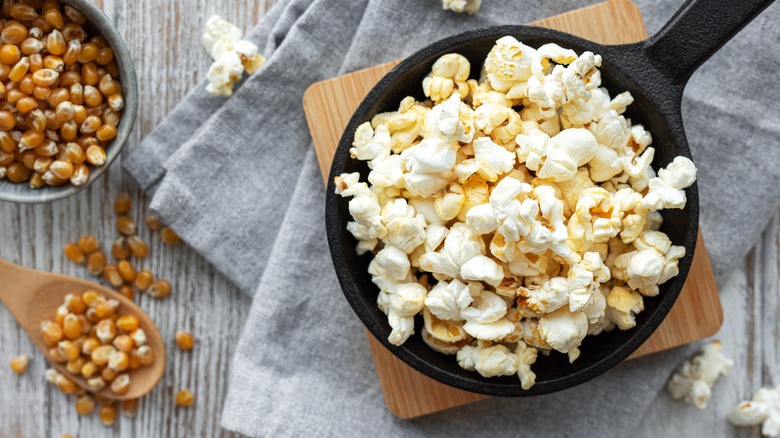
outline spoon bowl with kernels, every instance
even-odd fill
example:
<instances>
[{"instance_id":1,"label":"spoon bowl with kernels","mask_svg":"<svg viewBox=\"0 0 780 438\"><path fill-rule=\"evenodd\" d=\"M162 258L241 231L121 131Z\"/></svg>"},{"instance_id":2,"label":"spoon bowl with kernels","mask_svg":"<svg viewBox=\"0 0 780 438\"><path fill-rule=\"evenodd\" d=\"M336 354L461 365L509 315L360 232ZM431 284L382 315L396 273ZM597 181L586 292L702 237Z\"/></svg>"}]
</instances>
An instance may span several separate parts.
<instances>
[{"instance_id":1,"label":"spoon bowl with kernels","mask_svg":"<svg viewBox=\"0 0 780 438\"><path fill-rule=\"evenodd\" d=\"M164 344L158 329L150 317L131 300L103 286L78 278L27 269L0 259L0 298L34 343L52 365L53 370L47 371L47 379L64 392L74 395L86 391L110 400L126 400L139 398L152 390L161 379L165 365Z\"/></svg>"}]
</instances>

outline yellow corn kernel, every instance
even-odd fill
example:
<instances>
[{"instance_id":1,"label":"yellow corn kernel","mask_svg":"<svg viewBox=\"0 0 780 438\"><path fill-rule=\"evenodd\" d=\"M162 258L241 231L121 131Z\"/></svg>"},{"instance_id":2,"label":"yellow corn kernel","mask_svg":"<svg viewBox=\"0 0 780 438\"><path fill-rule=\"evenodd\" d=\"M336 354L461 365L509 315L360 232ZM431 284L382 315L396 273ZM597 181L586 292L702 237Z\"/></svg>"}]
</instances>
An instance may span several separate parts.
<instances>
[{"instance_id":1,"label":"yellow corn kernel","mask_svg":"<svg viewBox=\"0 0 780 438\"><path fill-rule=\"evenodd\" d=\"M82 366L81 373L83 377L88 379L94 376L99 370L98 366L93 363L94 362L88 361Z\"/></svg>"},{"instance_id":2,"label":"yellow corn kernel","mask_svg":"<svg viewBox=\"0 0 780 438\"><path fill-rule=\"evenodd\" d=\"M127 353L123 351L114 351L109 358L108 364L108 368L113 371L120 372L124 371L128 368L129 364L129 357Z\"/></svg>"},{"instance_id":3,"label":"yellow corn kernel","mask_svg":"<svg viewBox=\"0 0 780 438\"><path fill-rule=\"evenodd\" d=\"M130 336L125 334L123 334L118 336L114 339L112 344L120 351L126 353L131 353L134 346L134 342Z\"/></svg>"},{"instance_id":4,"label":"yellow corn kernel","mask_svg":"<svg viewBox=\"0 0 780 438\"><path fill-rule=\"evenodd\" d=\"M74 360L79 357L80 353L79 348L72 341L66 340L58 342L57 346L58 352L69 361Z\"/></svg>"},{"instance_id":5,"label":"yellow corn kernel","mask_svg":"<svg viewBox=\"0 0 780 438\"><path fill-rule=\"evenodd\" d=\"M121 233L126 236L131 236L136 234L136 226L132 219L128 216L124 215L117 218L116 223L117 230Z\"/></svg>"},{"instance_id":6,"label":"yellow corn kernel","mask_svg":"<svg viewBox=\"0 0 780 438\"><path fill-rule=\"evenodd\" d=\"M100 319L97 315L96 308L94 307L88 307L87 311L85 312L85 316L89 322L93 324L97 324L100 320Z\"/></svg>"},{"instance_id":7,"label":"yellow corn kernel","mask_svg":"<svg viewBox=\"0 0 780 438\"><path fill-rule=\"evenodd\" d=\"M112 405L102 405L99 411L99 417L102 424L107 427L113 425L116 418L116 408Z\"/></svg>"},{"instance_id":8,"label":"yellow corn kernel","mask_svg":"<svg viewBox=\"0 0 780 438\"><path fill-rule=\"evenodd\" d=\"M120 274L116 265L109 264L105 266L103 273L104 279L111 285L115 287L120 287L124 282Z\"/></svg>"},{"instance_id":9,"label":"yellow corn kernel","mask_svg":"<svg viewBox=\"0 0 780 438\"><path fill-rule=\"evenodd\" d=\"M73 262L77 264L84 264L86 259L85 255L78 247L75 243L67 243L64 248L64 253L67 258Z\"/></svg>"},{"instance_id":10,"label":"yellow corn kernel","mask_svg":"<svg viewBox=\"0 0 780 438\"><path fill-rule=\"evenodd\" d=\"M181 244L181 239L172 229L168 227L164 227L161 231L161 239L165 244L172 245L177 245Z\"/></svg>"},{"instance_id":11,"label":"yellow corn kernel","mask_svg":"<svg viewBox=\"0 0 780 438\"><path fill-rule=\"evenodd\" d=\"M9 9L9 14L15 19L21 21L31 21L38 17L38 13L34 7L25 3L13 3Z\"/></svg>"},{"instance_id":12,"label":"yellow corn kernel","mask_svg":"<svg viewBox=\"0 0 780 438\"><path fill-rule=\"evenodd\" d=\"M135 316L131 315L126 315L119 318L116 322L117 328L127 333L133 332L135 330L139 327L139 320Z\"/></svg>"},{"instance_id":13,"label":"yellow corn kernel","mask_svg":"<svg viewBox=\"0 0 780 438\"><path fill-rule=\"evenodd\" d=\"M63 325L65 317L69 313L71 313L65 304L59 306L56 311L55 314L54 322L61 326Z\"/></svg>"},{"instance_id":14,"label":"yellow corn kernel","mask_svg":"<svg viewBox=\"0 0 780 438\"><path fill-rule=\"evenodd\" d=\"M105 254L101 251L97 251L89 255L87 262L87 268L90 274L94 276L98 276L102 274L106 264L106 258Z\"/></svg>"},{"instance_id":15,"label":"yellow corn kernel","mask_svg":"<svg viewBox=\"0 0 780 438\"><path fill-rule=\"evenodd\" d=\"M91 254L95 252L99 249L99 243L98 239L94 236L90 235L85 235L80 238L77 244L78 248L85 254L87 255Z\"/></svg>"},{"instance_id":16,"label":"yellow corn kernel","mask_svg":"<svg viewBox=\"0 0 780 438\"><path fill-rule=\"evenodd\" d=\"M146 344L147 338L145 332L142 328L138 328L130 333L130 337L131 337L136 347L140 347Z\"/></svg>"},{"instance_id":17,"label":"yellow corn kernel","mask_svg":"<svg viewBox=\"0 0 780 438\"><path fill-rule=\"evenodd\" d=\"M132 204L132 200L129 194L122 192L117 197L115 201L115 212L120 215L124 215L129 212Z\"/></svg>"},{"instance_id":18,"label":"yellow corn kernel","mask_svg":"<svg viewBox=\"0 0 780 438\"><path fill-rule=\"evenodd\" d=\"M148 245L138 236L130 236L127 240L130 250L135 258L144 258L148 253Z\"/></svg>"},{"instance_id":19,"label":"yellow corn kernel","mask_svg":"<svg viewBox=\"0 0 780 438\"><path fill-rule=\"evenodd\" d=\"M47 346L52 347L62 340L63 336L63 332L61 326L51 321L45 321L41 323L41 328L44 342Z\"/></svg>"},{"instance_id":20,"label":"yellow corn kernel","mask_svg":"<svg viewBox=\"0 0 780 438\"><path fill-rule=\"evenodd\" d=\"M135 269L129 261L123 260L118 263L117 267L120 275L126 282L130 283L134 281L136 277L137 273Z\"/></svg>"},{"instance_id":21,"label":"yellow corn kernel","mask_svg":"<svg viewBox=\"0 0 780 438\"><path fill-rule=\"evenodd\" d=\"M79 397L76 402L76 410L79 415L91 415L95 409L96 405L95 399L91 396L86 394Z\"/></svg>"},{"instance_id":22,"label":"yellow corn kernel","mask_svg":"<svg viewBox=\"0 0 780 438\"><path fill-rule=\"evenodd\" d=\"M137 274L134 284L141 292L145 292L151 285L154 280L153 274L148 270L142 270Z\"/></svg>"},{"instance_id":23,"label":"yellow corn kernel","mask_svg":"<svg viewBox=\"0 0 780 438\"><path fill-rule=\"evenodd\" d=\"M104 149L97 145L93 145L88 148L86 152L87 160L90 164L97 166L102 166L106 161L107 157Z\"/></svg>"},{"instance_id":24,"label":"yellow corn kernel","mask_svg":"<svg viewBox=\"0 0 780 438\"><path fill-rule=\"evenodd\" d=\"M29 365L30 359L27 355L24 355L13 358L10 363L10 367L13 372L17 374L24 374L27 370Z\"/></svg>"},{"instance_id":25,"label":"yellow corn kernel","mask_svg":"<svg viewBox=\"0 0 780 438\"><path fill-rule=\"evenodd\" d=\"M140 363L145 366L152 365L150 364L154 363L155 357L153 350L148 345L143 345L134 350L132 354L136 355Z\"/></svg>"},{"instance_id":26,"label":"yellow corn kernel","mask_svg":"<svg viewBox=\"0 0 780 438\"><path fill-rule=\"evenodd\" d=\"M104 381L108 382L112 382L117 376L118 374L119 373L107 367L106 367L101 370L101 377Z\"/></svg>"},{"instance_id":27,"label":"yellow corn kernel","mask_svg":"<svg viewBox=\"0 0 780 438\"><path fill-rule=\"evenodd\" d=\"M122 410L126 418L133 418L136 416L138 409L138 399L132 399L123 401Z\"/></svg>"},{"instance_id":28,"label":"yellow corn kernel","mask_svg":"<svg viewBox=\"0 0 780 438\"><path fill-rule=\"evenodd\" d=\"M120 237L115 240L112 245L112 251L113 255L116 260L125 260L130 257L130 253L131 254L129 245L125 237Z\"/></svg>"},{"instance_id":29,"label":"yellow corn kernel","mask_svg":"<svg viewBox=\"0 0 780 438\"><path fill-rule=\"evenodd\" d=\"M134 292L132 286L126 284L121 286L118 289L118 293L119 293L124 296L130 300L134 300Z\"/></svg>"},{"instance_id":30,"label":"yellow corn kernel","mask_svg":"<svg viewBox=\"0 0 780 438\"><path fill-rule=\"evenodd\" d=\"M121 395L126 394L130 388L131 380L129 374L125 373L117 376L113 381L111 385L111 391L116 394Z\"/></svg>"},{"instance_id":31,"label":"yellow corn kernel","mask_svg":"<svg viewBox=\"0 0 780 438\"><path fill-rule=\"evenodd\" d=\"M82 370L87 361L84 357L79 356L75 359L70 361L66 364L66 369L70 374L77 375L81 374L81 370Z\"/></svg>"},{"instance_id":32,"label":"yellow corn kernel","mask_svg":"<svg viewBox=\"0 0 780 438\"><path fill-rule=\"evenodd\" d=\"M195 340L192 334L188 332L182 331L177 331L175 335L175 340L178 347L182 350L190 350L193 348Z\"/></svg>"},{"instance_id":33,"label":"yellow corn kernel","mask_svg":"<svg viewBox=\"0 0 780 438\"><path fill-rule=\"evenodd\" d=\"M81 350L82 354L89 356L91 355L93 351L101 345L100 340L95 337L89 337L83 342Z\"/></svg>"},{"instance_id":34,"label":"yellow corn kernel","mask_svg":"<svg viewBox=\"0 0 780 438\"><path fill-rule=\"evenodd\" d=\"M82 326L81 321L75 313L69 313L65 318L63 325L63 333L66 338L70 340L74 340L82 335Z\"/></svg>"},{"instance_id":35,"label":"yellow corn kernel","mask_svg":"<svg viewBox=\"0 0 780 438\"><path fill-rule=\"evenodd\" d=\"M66 394L75 394L81 391L76 383L62 374L58 374L54 382L58 389Z\"/></svg>"},{"instance_id":36,"label":"yellow corn kernel","mask_svg":"<svg viewBox=\"0 0 780 438\"><path fill-rule=\"evenodd\" d=\"M95 327L95 333L100 342L104 344L108 344L116 337L117 333L115 322L109 318L100 320ZM102 365L96 361L95 361L97 365Z\"/></svg>"},{"instance_id":37,"label":"yellow corn kernel","mask_svg":"<svg viewBox=\"0 0 780 438\"><path fill-rule=\"evenodd\" d=\"M164 225L160 220L155 214L149 214L145 217L145 221L149 229L154 232L157 232L163 229Z\"/></svg>"},{"instance_id":38,"label":"yellow corn kernel","mask_svg":"<svg viewBox=\"0 0 780 438\"><path fill-rule=\"evenodd\" d=\"M23 57L12 67L8 74L8 79L13 82L17 83L21 81L27 73L30 67L30 61L28 57Z\"/></svg>"},{"instance_id":39,"label":"yellow corn kernel","mask_svg":"<svg viewBox=\"0 0 780 438\"><path fill-rule=\"evenodd\" d=\"M88 379L87 384L89 388L92 392L97 392L101 390L106 387L106 382L100 376L96 376Z\"/></svg>"},{"instance_id":40,"label":"yellow corn kernel","mask_svg":"<svg viewBox=\"0 0 780 438\"><path fill-rule=\"evenodd\" d=\"M48 350L47 356L50 361L54 363L66 363L68 360L57 347L53 347Z\"/></svg>"},{"instance_id":41,"label":"yellow corn kernel","mask_svg":"<svg viewBox=\"0 0 780 438\"><path fill-rule=\"evenodd\" d=\"M108 362L110 357L116 350L112 345L103 345L98 347L91 353L90 357L92 362L99 367L105 366Z\"/></svg>"},{"instance_id":42,"label":"yellow corn kernel","mask_svg":"<svg viewBox=\"0 0 780 438\"><path fill-rule=\"evenodd\" d=\"M187 407L191 406L194 402L195 398L193 394L190 390L186 389L178 392L176 396L176 405L183 407Z\"/></svg>"},{"instance_id":43,"label":"yellow corn kernel","mask_svg":"<svg viewBox=\"0 0 780 438\"><path fill-rule=\"evenodd\" d=\"M148 288L147 293L154 298L162 299L170 295L171 291L171 287L170 283L166 280L159 280L155 282Z\"/></svg>"},{"instance_id":44,"label":"yellow corn kernel","mask_svg":"<svg viewBox=\"0 0 780 438\"><path fill-rule=\"evenodd\" d=\"M89 180L90 176L90 171L87 165L83 163L75 164L73 172L69 180L71 184L77 187L83 186Z\"/></svg>"},{"instance_id":45,"label":"yellow corn kernel","mask_svg":"<svg viewBox=\"0 0 780 438\"><path fill-rule=\"evenodd\" d=\"M120 306L120 302L115 299L109 299L104 303L100 304L96 309L96 313L98 317L102 319L107 318L115 314Z\"/></svg>"},{"instance_id":46,"label":"yellow corn kernel","mask_svg":"<svg viewBox=\"0 0 780 438\"><path fill-rule=\"evenodd\" d=\"M81 296L74 294L67 294L64 298L64 303L68 310L70 312L74 314L83 314L86 310L87 305L86 304Z\"/></svg>"},{"instance_id":47,"label":"yellow corn kernel","mask_svg":"<svg viewBox=\"0 0 780 438\"><path fill-rule=\"evenodd\" d=\"M95 308L106 301L106 297L101 293L95 290L87 290L82 296L82 298L89 308L90 307Z\"/></svg>"},{"instance_id":48,"label":"yellow corn kernel","mask_svg":"<svg viewBox=\"0 0 780 438\"><path fill-rule=\"evenodd\" d=\"M140 360L136 355L131 353L129 356L129 362L128 369L130 370L134 370L139 368L143 365L140 362Z\"/></svg>"},{"instance_id":49,"label":"yellow corn kernel","mask_svg":"<svg viewBox=\"0 0 780 438\"><path fill-rule=\"evenodd\" d=\"M82 329L82 334L86 335L90 333L92 329L93 325L87 318L85 313L82 315L78 315L79 320L81 321Z\"/></svg>"}]
</instances>

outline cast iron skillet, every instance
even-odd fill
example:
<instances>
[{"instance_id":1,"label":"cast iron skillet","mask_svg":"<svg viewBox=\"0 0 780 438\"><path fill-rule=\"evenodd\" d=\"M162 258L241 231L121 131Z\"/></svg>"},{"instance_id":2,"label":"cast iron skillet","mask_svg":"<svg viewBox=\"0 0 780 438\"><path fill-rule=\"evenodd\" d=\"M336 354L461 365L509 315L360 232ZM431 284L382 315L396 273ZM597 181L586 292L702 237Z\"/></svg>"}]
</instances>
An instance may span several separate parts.
<instances>
[{"instance_id":1,"label":"cast iron skillet","mask_svg":"<svg viewBox=\"0 0 780 438\"><path fill-rule=\"evenodd\" d=\"M472 66L472 78L479 74L479 67L496 40L509 34L533 48L552 42L580 53L587 50L603 55L602 83L614 95L625 90L630 91L635 100L625 115L635 123L641 123L652 135L656 151L653 167L658 170L679 155L691 158L681 118L681 99L686 82L697 68L742 28L770 4L773 0L688 0L660 32L644 42L614 46L601 45L562 32L529 26L499 26L475 30L440 40L410 56L388 73L370 92L353 115L341 139L332 164L327 191L326 214L328 239L333 261L343 292L353 309L372 334L399 358L420 372L443 383L468 391L497 396L529 396L559 391L585 382L603 373L628 357L652 334L672 307L683 285L693 258L698 226L698 194L696 184L686 190L687 204L684 210L665 210L662 230L677 244L686 247L686 255L679 263L679 275L661 286L660 296L645 299L645 310L638 315L636 328L626 331L615 331L585 338L579 359L570 365L565 355L554 352L548 357L540 356L533 368L537 376L536 384L530 390L522 390L517 377L483 378L477 373L460 369L454 357L435 353L420 340L421 316L416 322L416 333L401 347L390 345L387 340L390 330L386 317L376 305L377 290L366 270L372 255L357 256L355 249L356 241L345 228L349 219L348 200L334 194L333 177L345 172L360 172L362 182L367 178L368 169L365 163L348 157L356 128L377 113L396 110L401 99L408 95L424 101L421 83L435 60L446 53L457 52L468 58Z\"/></svg>"}]
</instances>

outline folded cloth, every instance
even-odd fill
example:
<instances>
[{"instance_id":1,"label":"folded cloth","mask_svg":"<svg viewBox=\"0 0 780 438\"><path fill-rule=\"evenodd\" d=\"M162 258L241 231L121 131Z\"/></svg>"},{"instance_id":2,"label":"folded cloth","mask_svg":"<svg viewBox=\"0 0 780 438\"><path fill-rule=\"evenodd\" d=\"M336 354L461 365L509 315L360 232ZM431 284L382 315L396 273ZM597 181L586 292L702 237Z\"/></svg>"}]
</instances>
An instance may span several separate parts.
<instances>
[{"instance_id":1,"label":"folded cloth","mask_svg":"<svg viewBox=\"0 0 780 438\"><path fill-rule=\"evenodd\" d=\"M134 151L124 165L144 189L154 193L151 207L189 243L246 293L255 296L232 366L231 385L221 421L226 428L252 436L347 435L460 435L468 433L515 436L522 430L542 436L597 435L624 436L634 427L686 350L680 349L625 363L595 380L560 393L526 399L493 399L411 421L399 421L386 411L362 327L341 295L328 253L323 224L324 191L301 107L302 92L314 81L403 57L439 38L482 26L528 22L591 3L583 0L556 2L529 0L515 8L505 2L484 1L481 12L470 17L442 11L440 0L330 2L325 0L292 0L279 2L248 37L266 51L267 65L240 85L231 99L209 97L203 83ZM772 79L780 64L780 57L772 51L780 39L780 6L773 5L693 75L685 95L683 113L690 145L699 171L701 222L715 270L721 274L745 255L780 203L780 167L772 165L780 160L778 110L780 91ZM639 3L651 34L667 21L683 0L643 1Z\"/></svg>"}]
</instances>

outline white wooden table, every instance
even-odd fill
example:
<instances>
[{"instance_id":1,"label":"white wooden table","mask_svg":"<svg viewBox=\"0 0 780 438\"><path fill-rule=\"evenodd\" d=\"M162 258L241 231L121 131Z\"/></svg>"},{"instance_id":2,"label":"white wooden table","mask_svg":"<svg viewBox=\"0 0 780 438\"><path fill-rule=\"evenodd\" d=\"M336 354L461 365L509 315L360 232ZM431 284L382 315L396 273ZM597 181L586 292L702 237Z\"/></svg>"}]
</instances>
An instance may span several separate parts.
<instances>
[{"instance_id":1,"label":"white wooden table","mask_svg":"<svg viewBox=\"0 0 780 438\"><path fill-rule=\"evenodd\" d=\"M171 298L160 302L141 295L138 302L154 318L167 342L168 364L162 383L142 401L136 420L120 419L113 428L104 428L96 416L79 418L74 409L74 400L47 384L43 376L46 364L7 311L0 305L0 437L56 437L65 432L80 438L106 436L132 437L233 436L219 428L219 419L227 388L230 361L249 308L249 300L188 247L165 247L141 225L141 236L151 243L151 254L143 264L162 277L171 280L175 290ZM703 412L672 400L663 392L643 420L638 437L678 436L693 437L760 436L756 428L734 429L723 418L732 404L751 395L759 387L777 383L780 331L778 287L780 227L775 219L748 258L722 285L726 323L718 335L736 364L731 375L716 386L710 406ZM216 2L205 0L97 0L117 25L135 59L139 79L140 107L135 132L127 147L128 152L165 117L207 71L209 60L199 41L205 19L216 12L243 29L250 29L276 0L237 0ZM113 200L119 191L129 191L136 199L132 215L141 224L141 207L148 201L116 163L104 178L73 198L43 206L19 206L0 202L0 257L32 268L88 277L83 267L73 265L62 257L62 246L88 232L107 242L115 236L112 209ZM172 340L177 329L192 330L198 341L192 352L178 352ZM28 373L17 378L7 366L11 358L22 353L33 357ZM197 398L193 409L176 409L173 396L181 388L192 388Z\"/></svg>"}]
</instances>

